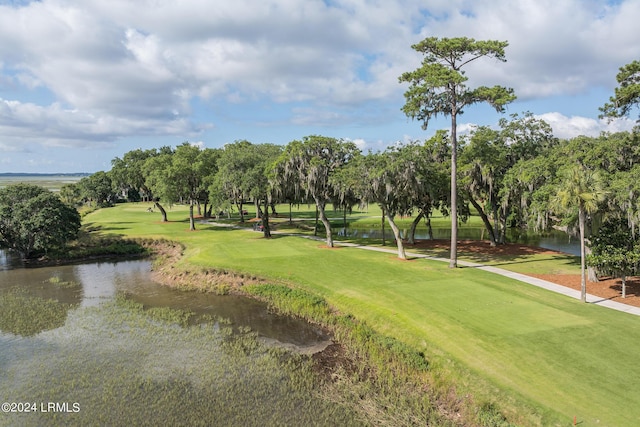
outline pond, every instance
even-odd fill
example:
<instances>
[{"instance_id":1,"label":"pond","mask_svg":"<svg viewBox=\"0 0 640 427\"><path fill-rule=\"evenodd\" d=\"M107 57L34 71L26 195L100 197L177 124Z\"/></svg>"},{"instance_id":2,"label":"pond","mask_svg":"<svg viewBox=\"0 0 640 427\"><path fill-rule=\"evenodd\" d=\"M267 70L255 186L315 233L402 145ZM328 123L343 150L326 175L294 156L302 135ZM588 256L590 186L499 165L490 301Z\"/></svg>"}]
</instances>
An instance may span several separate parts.
<instances>
[{"instance_id":1,"label":"pond","mask_svg":"<svg viewBox=\"0 0 640 427\"><path fill-rule=\"evenodd\" d=\"M150 278L150 263L143 260L26 268L6 251L0 251L0 388L3 402L9 403L9 412L0 412L0 425L314 425L359 424L354 414L321 398L307 358L281 349L286 346L307 354L329 343L330 338L321 330L301 320L271 313L264 304L248 298L179 291L154 283Z\"/></svg>"},{"instance_id":2,"label":"pond","mask_svg":"<svg viewBox=\"0 0 640 427\"><path fill-rule=\"evenodd\" d=\"M508 230L507 237L508 242L525 244L562 252L578 256L580 255L579 239L561 231L555 230L543 233L524 232L519 230ZM333 229L338 235L357 238L382 239L382 233L381 228L360 228L351 226L345 230L344 228ZM458 229L459 239L480 240L488 239L485 227L462 227ZM446 227L433 227L433 239L449 240L451 237L451 229ZM429 239L431 237L426 229L417 228L415 236L417 240ZM389 227L385 227L385 239L393 239L393 232ZM409 229L401 229L401 234L404 238L408 233Z\"/></svg>"}]
</instances>

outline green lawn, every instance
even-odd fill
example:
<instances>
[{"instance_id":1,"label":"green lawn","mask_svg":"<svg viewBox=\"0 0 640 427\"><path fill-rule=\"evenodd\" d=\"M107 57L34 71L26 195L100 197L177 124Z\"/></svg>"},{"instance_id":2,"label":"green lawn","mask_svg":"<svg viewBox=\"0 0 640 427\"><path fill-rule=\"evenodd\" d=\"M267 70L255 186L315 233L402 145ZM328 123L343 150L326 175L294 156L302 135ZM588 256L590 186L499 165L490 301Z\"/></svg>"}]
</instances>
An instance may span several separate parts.
<instances>
[{"instance_id":1,"label":"green lawn","mask_svg":"<svg viewBox=\"0 0 640 427\"><path fill-rule=\"evenodd\" d=\"M294 237L276 237L267 241L256 232L199 225L198 231L189 233L185 207L174 207L168 217L178 222L159 223L160 215L146 212L147 204L127 204L89 214L84 222L105 232L134 236L163 237L183 242L186 246L184 263L229 269L293 283L320 294L341 311L365 321L378 331L399 339L424 352L432 365L454 379L459 366L463 368L457 380L462 382L460 388L500 397L503 390L538 415L522 419L524 424L571 425L574 415L585 426L617 426L640 425L640 370L636 361L640 350L640 319L634 316L590 305L531 286L471 268L448 269L446 263L425 260L399 261L392 255L351 248L325 249L316 241ZM549 265L561 265L566 261L547 260ZM538 259L537 272L545 265L545 259ZM499 402L504 409L513 407L509 401Z\"/></svg>"}]
</instances>

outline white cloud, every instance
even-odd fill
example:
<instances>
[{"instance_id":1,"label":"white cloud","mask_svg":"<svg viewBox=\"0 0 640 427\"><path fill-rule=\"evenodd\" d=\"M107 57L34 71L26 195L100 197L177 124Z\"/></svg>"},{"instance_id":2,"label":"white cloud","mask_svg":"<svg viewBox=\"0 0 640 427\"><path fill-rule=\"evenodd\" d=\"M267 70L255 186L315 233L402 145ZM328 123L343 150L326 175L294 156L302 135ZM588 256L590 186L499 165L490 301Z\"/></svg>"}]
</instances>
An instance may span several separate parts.
<instances>
[{"instance_id":1,"label":"white cloud","mask_svg":"<svg viewBox=\"0 0 640 427\"><path fill-rule=\"evenodd\" d=\"M361 150L364 150L367 145L367 143L364 139L358 138L351 141Z\"/></svg>"},{"instance_id":2,"label":"white cloud","mask_svg":"<svg viewBox=\"0 0 640 427\"><path fill-rule=\"evenodd\" d=\"M47 106L41 106L31 103L23 103L13 100L4 100L0 98L0 133L2 140L0 151L24 151L32 149L34 143L50 147L97 147L109 145L119 138L134 134L147 134L150 128L166 134L197 134L197 129L192 128L188 122L182 119L176 119L172 121L135 120L124 117L104 116L97 117L91 114L77 110L64 109L58 102Z\"/></svg>"},{"instance_id":3,"label":"white cloud","mask_svg":"<svg viewBox=\"0 0 640 427\"><path fill-rule=\"evenodd\" d=\"M380 140L368 140L364 138L347 138L342 138L349 142L353 142L356 146L361 152L366 153L370 151L374 152L378 151L382 151L390 145L397 144L398 142L385 143L384 141Z\"/></svg>"},{"instance_id":4,"label":"white cloud","mask_svg":"<svg viewBox=\"0 0 640 427\"><path fill-rule=\"evenodd\" d=\"M635 123L631 120L627 119L619 119L609 122L605 119L596 119L578 116L573 116L569 117L557 112L552 112L534 116L545 121L553 128L554 136L564 139L568 139L582 135L587 136L597 136L604 132L609 132L630 131L633 127Z\"/></svg>"},{"instance_id":5,"label":"white cloud","mask_svg":"<svg viewBox=\"0 0 640 427\"><path fill-rule=\"evenodd\" d=\"M584 93L593 85L614 86L617 68L637 58L637 46L640 41L640 34L636 30L635 17L640 16L640 2L636 0L624 1L618 6L598 1L568 0L522 0L516 1L470 0L461 2L452 8L451 18L443 21L430 20L423 29L422 35L455 36L465 35L481 39L507 40L510 44L506 50L507 64L479 61L470 66L469 76L473 81L483 84L499 84L514 88L521 99L539 98L554 95ZM464 15L455 10L466 10Z\"/></svg>"},{"instance_id":6,"label":"white cloud","mask_svg":"<svg viewBox=\"0 0 640 427\"><path fill-rule=\"evenodd\" d=\"M287 125L323 127L377 125L397 120L405 86L398 84L398 75L419 65L421 57L409 47L426 36L466 36L509 41L506 64L483 60L469 65L470 84L498 84L513 87L521 100L582 93L595 86L613 87L617 68L637 58L640 39L636 21L640 13L640 0L612 3L589 0L428 0L403 0L384 2L377 0L281 0L217 2L214 6L207 0L166 1L162 0L44 0L20 6L0 5L0 97L15 99L0 104L0 133L4 150L21 148L24 140L59 146L90 146L97 143L113 143L125 136L175 135L183 138L213 124L194 124L193 99L219 104L223 114L228 102L249 108L254 103L286 104ZM603 126L595 120L584 124L574 117L558 121L559 132L593 131ZM38 87L49 92L56 102L33 100ZM8 94L2 89L15 85L29 94L24 98ZM209 115L206 119L215 123L221 117Z\"/></svg>"}]
</instances>

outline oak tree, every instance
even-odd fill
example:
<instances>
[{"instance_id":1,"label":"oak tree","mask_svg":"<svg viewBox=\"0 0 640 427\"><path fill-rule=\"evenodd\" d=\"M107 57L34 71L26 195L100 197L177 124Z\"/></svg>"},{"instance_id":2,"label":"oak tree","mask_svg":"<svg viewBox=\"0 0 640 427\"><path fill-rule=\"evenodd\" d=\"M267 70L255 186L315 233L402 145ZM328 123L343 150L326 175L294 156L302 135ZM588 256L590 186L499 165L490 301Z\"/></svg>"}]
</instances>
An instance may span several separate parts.
<instances>
[{"instance_id":1,"label":"oak tree","mask_svg":"<svg viewBox=\"0 0 640 427\"><path fill-rule=\"evenodd\" d=\"M25 258L33 258L64 246L67 242L76 238L80 227L80 216L76 209L71 207L64 203L52 192L42 187L28 184L14 184L0 190L0 243L18 252Z\"/></svg>"},{"instance_id":2,"label":"oak tree","mask_svg":"<svg viewBox=\"0 0 640 427\"><path fill-rule=\"evenodd\" d=\"M333 248L333 237L331 227L325 213L325 206L335 198L336 189L332 183L331 177L359 151L355 144L329 137L313 135L289 143L274 166L275 170L280 170L283 175L281 180L295 180L306 197L314 201L318 210L319 217L325 227L327 246Z\"/></svg>"}]
</instances>

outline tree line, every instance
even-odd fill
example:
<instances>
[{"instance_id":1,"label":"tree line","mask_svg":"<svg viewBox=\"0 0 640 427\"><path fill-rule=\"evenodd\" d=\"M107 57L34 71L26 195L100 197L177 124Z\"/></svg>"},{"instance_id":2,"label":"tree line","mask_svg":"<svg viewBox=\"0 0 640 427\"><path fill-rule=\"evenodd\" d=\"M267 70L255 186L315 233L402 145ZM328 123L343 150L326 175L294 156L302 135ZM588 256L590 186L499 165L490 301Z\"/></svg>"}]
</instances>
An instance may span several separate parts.
<instances>
[{"instance_id":1,"label":"tree line","mask_svg":"<svg viewBox=\"0 0 640 427\"><path fill-rule=\"evenodd\" d=\"M398 77L401 83L409 83L402 109L408 117L419 120L426 129L431 118L441 115L451 117L451 130L439 130L428 140L395 144L383 151L362 153L351 141L320 135L310 135L283 146L239 140L219 148L200 148L186 142L174 148L136 149L113 159L110 171L97 173L61 188L60 198L68 204L88 203L103 207L120 199L151 201L167 222L166 206L176 203L189 204L190 229L195 229L195 215L211 216L223 212L237 211L244 222L245 203L253 203L262 222L265 238L270 236L269 215L274 213L276 203L313 203L325 228L327 246L333 247L333 235L326 213L327 205L346 211L360 203L377 203L394 234L399 258L406 258L403 241L395 221L398 216L414 215L407 241L412 242L416 225L423 219L427 222L436 209L452 219L451 266L455 268L457 260L457 225L473 212L477 212L486 228L491 245L504 244L507 230L514 227L544 230L554 226L576 227L581 237L583 272L585 268L587 236L614 223L621 233L635 242L640 226L640 154L637 131L561 140L554 137L550 125L527 112L500 119L498 127L477 126L464 136L457 135L457 116L470 106L479 103L488 103L500 113L515 97L513 90L502 86L469 88L463 67L473 61L486 58L504 62L507 42L474 40L467 38L429 38L411 47L424 57L421 67ZM634 61L620 69L615 95L601 109L602 117L627 117L640 100L640 62ZM599 268L620 271L606 251L602 245L591 256L591 264ZM637 263L622 269L627 273L636 271Z\"/></svg>"},{"instance_id":2,"label":"tree line","mask_svg":"<svg viewBox=\"0 0 640 427\"><path fill-rule=\"evenodd\" d=\"M269 214L275 212L275 204L314 204L325 230L327 246L333 246L333 236L326 212L328 207L348 211L355 206L371 203L378 204L394 234L400 258L406 257L402 240L412 242L416 226L423 220L428 224L434 210L451 216L450 184L451 148L449 131L439 131L430 139L396 144L379 152L362 152L352 142L325 136L311 135L284 146L237 141L220 148L200 148L185 142L177 147L130 151L114 159L110 172L100 172L62 188L60 196L67 203L109 203L119 199L153 202L164 222L167 218L166 206L177 203L189 204L190 229L196 228L195 215L210 217L223 212L236 211L244 222L246 203L252 203L263 222L265 236L270 237ZM480 125L460 138L457 198L460 206L458 221L463 221L473 212L479 215L486 229L490 245L504 244L509 228L545 230L556 227L580 228L581 215L584 226L594 231L609 219L623 220L630 237L640 231L640 147L636 131L562 140L554 138L549 124L527 112L501 120L498 130ZM401 236L394 220L399 216L413 216L408 236Z\"/></svg>"}]
</instances>

